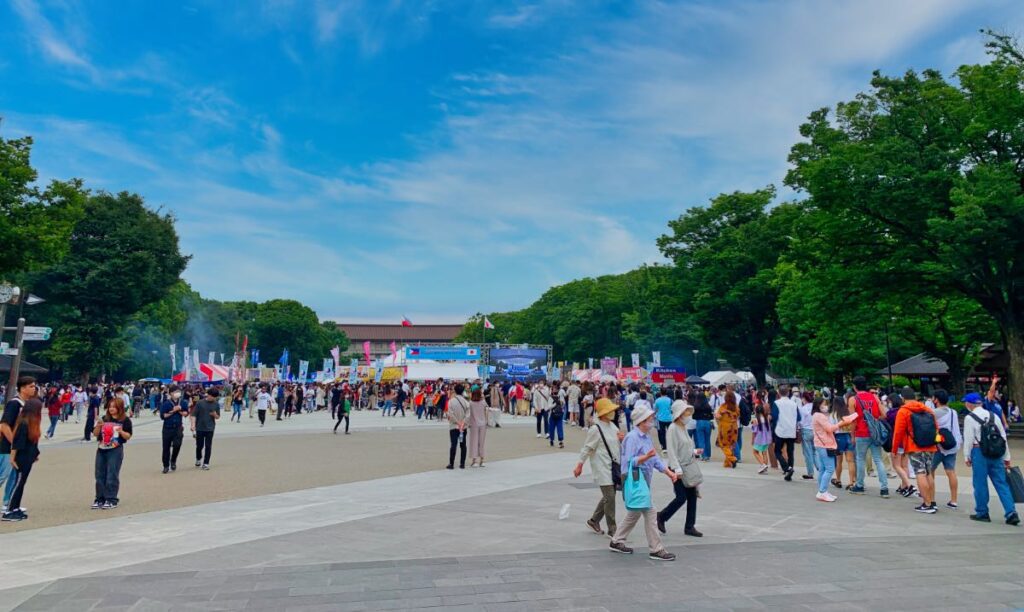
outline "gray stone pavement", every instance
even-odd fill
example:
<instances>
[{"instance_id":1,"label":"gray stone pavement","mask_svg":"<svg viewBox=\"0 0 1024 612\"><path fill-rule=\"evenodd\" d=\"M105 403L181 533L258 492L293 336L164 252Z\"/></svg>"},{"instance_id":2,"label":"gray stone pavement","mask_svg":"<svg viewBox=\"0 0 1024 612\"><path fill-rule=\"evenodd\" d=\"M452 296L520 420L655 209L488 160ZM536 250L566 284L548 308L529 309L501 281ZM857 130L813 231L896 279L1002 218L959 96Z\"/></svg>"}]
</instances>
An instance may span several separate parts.
<instances>
[{"instance_id":1,"label":"gray stone pavement","mask_svg":"<svg viewBox=\"0 0 1024 612\"><path fill-rule=\"evenodd\" d=\"M680 524L671 524L665 545L680 556L674 564L648 561L640 529L630 538L638 553L628 557L607 551L607 539L588 532L582 524L598 496L589 481L560 478L575 462L571 453L494 463L482 470L432 472L373 481L389 503L360 512L340 502L337 507L302 504L301 492L288 494L295 511L263 515L264 499L238 500L242 505L179 509L186 531L166 533L145 523L125 520L119 528L138 530L133 541L110 546L96 540L95 562L83 557L78 573L57 574L44 566L33 571L40 581L0 591L0 609L89 610L364 610L432 608L461 610L628 609L640 604L659 609L1008 609L1024 607L1024 532L997 522L986 525L969 521L970 492L962 492L961 509L930 516L913 513L914 500L843 496L837 504L815 503L810 482L785 483L777 475L755 476L748 465L734 471L707 464L697 520L705 539L683 537ZM227 513L253 534L217 539L223 523L206 530L211 507ZM365 496L366 482L332 487L339 498ZM668 481L659 477L653 490L659 507L669 499ZM167 545L165 555L151 553L167 538L190 540L183 555L179 546ZM59 534L43 528L24 533L45 539ZM571 518L558 521L558 510L569 502ZM521 471L549 471L521 481ZM310 495L323 500L323 489Z\"/></svg>"}]
</instances>

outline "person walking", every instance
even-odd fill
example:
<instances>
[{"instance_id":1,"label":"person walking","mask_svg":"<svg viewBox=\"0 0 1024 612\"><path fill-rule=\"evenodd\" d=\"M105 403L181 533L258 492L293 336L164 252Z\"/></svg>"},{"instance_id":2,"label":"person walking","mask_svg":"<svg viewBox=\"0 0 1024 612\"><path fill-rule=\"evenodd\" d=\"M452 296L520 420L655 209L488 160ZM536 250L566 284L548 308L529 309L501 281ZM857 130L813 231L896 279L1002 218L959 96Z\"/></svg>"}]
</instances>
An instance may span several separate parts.
<instances>
[{"instance_id":1,"label":"person walking","mask_svg":"<svg viewBox=\"0 0 1024 612\"><path fill-rule=\"evenodd\" d=\"M640 477L644 478L649 489L653 470L664 473L674 484L677 480L677 476L659 457L648 434L654 426L655 414L651 409L643 406L638 408L634 407L632 416L634 427L623 439L621 455L621 476L625 479L631 465L638 470ZM634 550L625 544L629 535L640 519L644 518L645 532L649 549L649 558L653 560L666 561L674 561L676 556L665 549L658 533L656 515L648 498L646 508L626 508L627 512L623 521L618 527L608 549L619 553L632 554Z\"/></svg>"},{"instance_id":2,"label":"person walking","mask_svg":"<svg viewBox=\"0 0 1024 612\"><path fill-rule=\"evenodd\" d=\"M805 480L815 480L816 450L812 419L815 397L811 391L804 391L800 397L802 402L798 407L798 414L799 440L805 465L805 473L801 477Z\"/></svg>"},{"instance_id":3,"label":"person walking","mask_svg":"<svg viewBox=\"0 0 1024 612\"><path fill-rule=\"evenodd\" d=\"M739 423L740 413L735 394L731 391L725 391L723 402L717 410L717 419L718 435L715 444L723 451L724 457L723 466L727 468L736 468L737 460L734 454L739 431Z\"/></svg>"},{"instance_id":4,"label":"person walking","mask_svg":"<svg viewBox=\"0 0 1024 612\"><path fill-rule=\"evenodd\" d=\"M758 397L755 401L753 416L751 422L751 430L752 436L751 443L755 458L759 463L758 474L765 474L769 468L771 459L769 449L772 442L772 432L769 409Z\"/></svg>"},{"instance_id":5,"label":"person walking","mask_svg":"<svg viewBox=\"0 0 1024 612\"><path fill-rule=\"evenodd\" d=\"M94 386L90 386L88 390L88 394L85 423L82 442L90 442L92 437L92 432L99 414L101 405L101 400L98 389Z\"/></svg>"},{"instance_id":6,"label":"person walking","mask_svg":"<svg viewBox=\"0 0 1024 612\"><path fill-rule=\"evenodd\" d=\"M696 529L695 524L697 508L698 488L702 481L702 475L699 465L699 461L695 458L693 441L686 428L686 421L690 419L694 409L682 400L672 401L671 414L673 420L666 434L668 445L668 465L678 477L673 483L675 497L666 507L656 514L657 529L663 534L667 533L666 524L682 506L686 504L686 515L684 525L684 534L694 537L703 537L702 533Z\"/></svg>"},{"instance_id":7,"label":"person walking","mask_svg":"<svg viewBox=\"0 0 1024 612\"><path fill-rule=\"evenodd\" d=\"M2 508L0 512L20 509L20 506L14 507L9 507L17 479L11 460L11 456L14 434L18 418L23 408L30 399L37 398L38 388L35 378L28 376L20 376L16 382L16 395L5 404L0 423L0 491L2 491Z\"/></svg>"},{"instance_id":8,"label":"person walking","mask_svg":"<svg viewBox=\"0 0 1024 612\"><path fill-rule=\"evenodd\" d=\"M844 462L847 468L849 483L846 488L847 492L852 488L856 480L856 464L854 456L854 445L852 436L854 429L853 424L841 426L835 434L837 446L835 477L831 481L832 485L841 490L843 486L842 482ZM838 422L842 421L851 413L847 404L848 399L838 394L831 399L830 414L831 420Z\"/></svg>"},{"instance_id":9,"label":"person walking","mask_svg":"<svg viewBox=\"0 0 1024 612\"><path fill-rule=\"evenodd\" d=\"M3 512L2 520L7 522L24 520L28 518L28 514L21 505L25 487L33 466L40 456L38 445L41 434L40 423L41 419L42 403L38 398L34 397L26 401L17 418L11 445L10 463L13 469L16 483L9 501L9 510Z\"/></svg>"},{"instance_id":10,"label":"person walking","mask_svg":"<svg viewBox=\"0 0 1024 612\"><path fill-rule=\"evenodd\" d=\"M466 440L466 432L469 403L463 396L466 387L461 383L455 383L453 392L448 399L447 414L449 425L450 446L449 455L449 461L446 468L450 470L454 469L454 463L457 445L460 451L460 469L464 469L467 451Z\"/></svg>"},{"instance_id":11,"label":"person walking","mask_svg":"<svg viewBox=\"0 0 1024 612\"><path fill-rule=\"evenodd\" d=\"M190 412L191 430L195 433L196 447L196 458L195 467L200 467L204 470L209 470L209 466L212 452L212 444L216 422L220 416L220 407L216 399L219 393L217 387L207 387L205 398L194 404Z\"/></svg>"},{"instance_id":12,"label":"person walking","mask_svg":"<svg viewBox=\"0 0 1024 612\"><path fill-rule=\"evenodd\" d=\"M673 421L672 414L672 407L673 401L668 395L668 387L662 387L658 393L658 397L654 402L653 408L656 414L658 433L658 440L663 453L667 453L667 430ZM632 404L635 408L637 401L646 401L646 392L640 392Z\"/></svg>"},{"instance_id":13,"label":"person walking","mask_svg":"<svg viewBox=\"0 0 1024 612\"><path fill-rule=\"evenodd\" d=\"M947 508L954 510L958 508L958 480L956 472L956 456L963 444L963 438L957 413L948 406L949 396L948 392L943 389L938 389L933 392L932 400L935 406L934 412L941 433L945 431L952 435L952 441L956 443L940 446L939 451L934 455L933 469L937 469L941 464L947 477L950 490L950 500L946 503Z\"/></svg>"},{"instance_id":14,"label":"person walking","mask_svg":"<svg viewBox=\"0 0 1024 612\"><path fill-rule=\"evenodd\" d=\"M589 461L592 476L595 484L600 488L601 497L593 514L585 523L595 533L601 535L605 533L600 525L603 518L608 528L607 534L611 537L616 533L616 481L620 482L621 471L616 473L615 468L620 456L620 442L625 436L611 420L618 407L610 400L604 398L597 403L595 410L596 421L589 429L581 449L578 462L573 471L574 478L578 478L582 473L584 462Z\"/></svg>"},{"instance_id":15,"label":"person walking","mask_svg":"<svg viewBox=\"0 0 1024 612\"><path fill-rule=\"evenodd\" d=\"M266 387L261 385L254 401L259 422L261 428L265 426L267 412L270 406L272 399L271 395L267 391Z\"/></svg>"},{"instance_id":16,"label":"person walking","mask_svg":"<svg viewBox=\"0 0 1024 612\"><path fill-rule=\"evenodd\" d=\"M778 394L774 399L773 414L775 441L775 456L783 472L785 481L791 481L795 470L795 455L794 455L797 430L798 406L789 396L789 390L787 386L781 385ZM772 400L772 392L769 392L769 399Z\"/></svg>"},{"instance_id":17,"label":"person walking","mask_svg":"<svg viewBox=\"0 0 1024 612\"><path fill-rule=\"evenodd\" d=\"M556 435L557 433L558 444L559 448L564 448L564 422L566 409L563 397L555 397L548 416L548 432L549 446L553 447Z\"/></svg>"},{"instance_id":18,"label":"person walking","mask_svg":"<svg viewBox=\"0 0 1024 612\"><path fill-rule=\"evenodd\" d=\"M1011 467L1011 455L1002 421L995 415L982 407L983 399L978 393L969 393L963 400L969 412L964 421L963 444L966 465L971 468L975 503L975 513L970 515L971 520L983 522L991 522L988 505L989 501L989 481L991 481L1004 510L1004 516L1006 524L1015 526L1020 524L1020 518L1015 509L1013 497L1006 479L1006 468Z\"/></svg>"},{"instance_id":19,"label":"person walking","mask_svg":"<svg viewBox=\"0 0 1024 612\"><path fill-rule=\"evenodd\" d=\"M813 443L815 457L813 461L819 470L816 500L824 502L834 502L838 499L827 490L835 471L838 448L836 433L841 428L850 424L858 418L856 413L849 415L838 421L828 413L829 401L822 397L815 400L812 406L810 421L812 426L811 431L812 439L807 439L807 443Z\"/></svg>"},{"instance_id":20,"label":"person walking","mask_svg":"<svg viewBox=\"0 0 1024 612\"><path fill-rule=\"evenodd\" d=\"M469 406L468 427L469 454L471 461L470 467L478 466L484 467L485 440L487 431L487 421L488 405L483 399L483 392L474 385Z\"/></svg>"},{"instance_id":21,"label":"person walking","mask_svg":"<svg viewBox=\"0 0 1024 612\"><path fill-rule=\"evenodd\" d=\"M60 393L58 389L54 387L48 390L45 401L49 418L50 424L45 436L48 439L52 439L55 434L58 421L62 418L62 407L60 399Z\"/></svg>"},{"instance_id":22,"label":"person walking","mask_svg":"<svg viewBox=\"0 0 1024 612\"><path fill-rule=\"evenodd\" d=\"M692 420L694 424L694 439L697 450L699 450L699 459L706 462L710 461L711 455L711 432L714 413L710 403L704 393L698 390L694 392L694 400L691 405L694 407L694 411Z\"/></svg>"},{"instance_id":23,"label":"person walking","mask_svg":"<svg viewBox=\"0 0 1024 612\"><path fill-rule=\"evenodd\" d=\"M547 415L551 402L551 396L544 381L540 381L534 388L531 397L533 405L534 415L536 419L536 438L547 437L548 429Z\"/></svg>"},{"instance_id":24,"label":"person walking","mask_svg":"<svg viewBox=\"0 0 1024 612\"><path fill-rule=\"evenodd\" d=\"M163 474L176 470L176 463L183 440L183 416L188 414L187 404L183 405L182 393L178 385L170 385L168 397L161 405L159 411L160 417L163 423L162 430L162 454L161 454Z\"/></svg>"},{"instance_id":25,"label":"person walking","mask_svg":"<svg viewBox=\"0 0 1024 612\"><path fill-rule=\"evenodd\" d=\"M232 415L230 420L234 422L237 418L237 423L241 422L242 413L243 397L244 393L241 386L236 386L232 392L231 398L232 406Z\"/></svg>"},{"instance_id":26,"label":"person walking","mask_svg":"<svg viewBox=\"0 0 1024 612\"><path fill-rule=\"evenodd\" d=\"M96 426L93 432L99 442L95 462L96 495L92 505L92 509L112 509L117 507L119 503L120 473L124 457L124 446L132 436L132 422L126 411L123 399L112 396L106 403L103 417Z\"/></svg>"},{"instance_id":27,"label":"person walking","mask_svg":"<svg viewBox=\"0 0 1024 612\"><path fill-rule=\"evenodd\" d=\"M336 435L339 426L344 419L345 425L344 434L349 436L350 419L350 415L352 407L352 396L351 391L345 389L341 394L338 405L334 408L337 414L337 420L332 432Z\"/></svg>"}]
</instances>

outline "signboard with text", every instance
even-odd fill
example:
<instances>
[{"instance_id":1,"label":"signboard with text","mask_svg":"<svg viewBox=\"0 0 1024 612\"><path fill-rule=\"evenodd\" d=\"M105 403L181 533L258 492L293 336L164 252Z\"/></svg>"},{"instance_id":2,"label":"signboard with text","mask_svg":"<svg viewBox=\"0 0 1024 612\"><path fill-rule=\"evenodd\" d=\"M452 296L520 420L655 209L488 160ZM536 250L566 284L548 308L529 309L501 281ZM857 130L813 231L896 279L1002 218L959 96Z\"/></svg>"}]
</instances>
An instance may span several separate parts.
<instances>
[{"instance_id":1,"label":"signboard with text","mask_svg":"<svg viewBox=\"0 0 1024 612\"><path fill-rule=\"evenodd\" d=\"M405 353L406 360L460 361L477 361L480 357L480 352L478 347L459 346L406 346Z\"/></svg>"}]
</instances>

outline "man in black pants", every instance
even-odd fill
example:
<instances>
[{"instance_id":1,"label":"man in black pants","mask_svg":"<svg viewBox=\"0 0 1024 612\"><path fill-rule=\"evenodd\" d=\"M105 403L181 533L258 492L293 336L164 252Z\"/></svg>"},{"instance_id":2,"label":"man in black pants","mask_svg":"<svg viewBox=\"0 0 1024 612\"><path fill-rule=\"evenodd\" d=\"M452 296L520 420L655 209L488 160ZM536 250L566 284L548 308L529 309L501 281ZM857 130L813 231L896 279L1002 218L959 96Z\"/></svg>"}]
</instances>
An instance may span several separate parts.
<instances>
[{"instance_id":1,"label":"man in black pants","mask_svg":"<svg viewBox=\"0 0 1024 612\"><path fill-rule=\"evenodd\" d=\"M96 419L100 409L101 404L101 400L98 389L94 386L90 386L88 390L88 397L83 442L90 442L92 437L92 432L94 428Z\"/></svg>"},{"instance_id":2,"label":"man in black pants","mask_svg":"<svg viewBox=\"0 0 1024 612\"><path fill-rule=\"evenodd\" d=\"M183 434L183 416L188 413L188 400L182 399L182 394L177 385L172 385L169 390L168 397L161 405L159 411L160 417L163 422L162 433L162 456L163 474L176 470L176 462L182 444Z\"/></svg>"},{"instance_id":3,"label":"man in black pants","mask_svg":"<svg viewBox=\"0 0 1024 612\"><path fill-rule=\"evenodd\" d=\"M219 392L216 387L209 387L206 392L206 398L196 403L191 413L192 421L192 430L196 435L196 466L208 471L212 449L212 443L216 421L221 416L217 399Z\"/></svg>"}]
</instances>

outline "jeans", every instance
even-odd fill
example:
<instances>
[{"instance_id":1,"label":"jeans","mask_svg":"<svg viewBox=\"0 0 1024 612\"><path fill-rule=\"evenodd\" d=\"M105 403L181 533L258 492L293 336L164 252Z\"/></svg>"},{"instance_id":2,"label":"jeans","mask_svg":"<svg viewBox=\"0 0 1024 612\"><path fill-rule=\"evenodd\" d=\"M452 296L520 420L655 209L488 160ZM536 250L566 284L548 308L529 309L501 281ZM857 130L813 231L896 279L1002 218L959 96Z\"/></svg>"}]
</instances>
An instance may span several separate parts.
<instances>
[{"instance_id":1,"label":"jeans","mask_svg":"<svg viewBox=\"0 0 1024 612\"><path fill-rule=\"evenodd\" d=\"M12 495L16 479L12 465L10 461L10 454L0 454L0 486L3 490L3 505L7 506Z\"/></svg>"},{"instance_id":2,"label":"jeans","mask_svg":"<svg viewBox=\"0 0 1024 612\"><path fill-rule=\"evenodd\" d=\"M57 424L60 417L58 416L50 416L50 426L47 430L46 435L50 439L54 435Z\"/></svg>"},{"instance_id":3,"label":"jeans","mask_svg":"<svg viewBox=\"0 0 1024 612\"><path fill-rule=\"evenodd\" d=\"M802 452L805 463L805 468L808 475L813 476L815 472L815 456L816 450L813 441L813 430L809 428L801 428L801 442Z\"/></svg>"},{"instance_id":4,"label":"jeans","mask_svg":"<svg viewBox=\"0 0 1024 612\"><path fill-rule=\"evenodd\" d=\"M990 478L1004 510L1004 518L1015 512L1014 500L1006 479L1006 472L1002 458L992 459L986 457L981 453L980 448L973 448L971 452L972 470L972 479L975 502L975 513L980 516L988 516L989 512L988 506L990 495L988 481Z\"/></svg>"},{"instance_id":5,"label":"jeans","mask_svg":"<svg viewBox=\"0 0 1024 612\"><path fill-rule=\"evenodd\" d=\"M705 460L709 460L711 456L711 438L712 422L709 420L696 420L695 443L696 447L702 449L701 459Z\"/></svg>"},{"instance_id":6,"label":"jeans","mask_svg":"<svg viewBox=\"0 0 1024 612\"><path fill-rule=\"evenodd\" d=\"M91 408L87 413L84 429L84 441L90 441L95 424L95 416L94 412Z\"/></svg>"},{"instance_id":7,"label":"jeans","mask_svg":"<svg viewBox=\"0 0 1024 612\"><path fill-rule=\"evenodd\" d=\"M695 524L697 500L697 487L686 487L680 478L673 485L675 494L675 498L658 514L662 521L667 523L682 506L686 504L686 515L684 529L690 529L694 528Z\"/></svg>"},{"instance_id":8,"label":"jeans","mask_svg":"<svg viewBox=\"0 0 1024 612\"><path fill-rule=\"evenodd\" d=\"M242 414L242 403L232 403L232 415L231 420L237 419L240 422Z\"/></svg>"},{"instance_id":9,"label":"jeans","mask_svg":"<svg viewBox=\"0 0 1024 612\"><path fill-rule=\"evenodd\" d=\"M449 430L450 436L449 466L454 466L454 462L456 453L456 447L458 446L461 452L460 457L460 467L464 467L466 458L467 451L466 436L456 428Z\"/></svg>"},{"instance_id":10,"label":"jeans","mask_svg":"<svg viewBox=\"0 0 1024 612\"><path fill-rule=\"evenodd\" d=\"M175 429L168 429L166 428L162 430L162 464L164 468L168 468L172 464L176 464L177 458L182 444L183 436L183 430L180 426Z\"/></svg>"},{"instance_id":11,"label":"jeans","mask_svg":"<svg viewBox=\"0 0 1024 612\"><path fill-rule=\"evenodd\" d=\"M741 462L741 457L743 434L744 426L739 424L738 431L737 440L733 450L737 462Z\"/></svg>"},{"instance_id":12,"label":"jeans","mask_svg":"<svg viewBox=\"0 0 1024 612\"><path fill-rule=\"evenodd\" d=\"M98 449L95 463L96 501L105 502L117 502L119 491L119 475L124 456L123 445L112 449Z\"/></svg>"},{"instance_id":13,"label":"jeans","mask_svg":"<svg viewBox=\"0 0 1024 612\"><path fill-rule=\"evenodd\" d=\"M337 420L333 429L336 434L338 428L344 419L345 425L345 431L346 435L349 431L350 421L349 413L346 413L343 408L339 408L337 416Z\"/></svg>"},{"instance_id":14,"label":"jeans","mask_svg":"<svg viewBox=\"0 0 1024 612\"><path fill-rule=\"evenodd\" d=\"M549 420L548 428L548 439L553 444L557 431L557 438L560 443L564 441L564 425L562 416L551 416Z\"/></svg>"},{"instance_id":15,"label":"jeans","mask_svg":"<svg viewBox=\"0 0 1024 612\"><path fill-rule=\"evenodd\" d=\"M815 464L819 467L818 493L824 493L828 490L828 486L835 471L836 461L835 457L828 456L828 449L817 447L814 448L815 456Z\"/></svg>"},{"instance_id":16,"label":"jeans","mask_svg":"<svg viewBox=\"0 0 1024 612\"><path fill-rule=\"evenodd\" d=\"M19 469L13 472L12 477L16 483L9 501L9 506L12 511L21 507L21 504L25 486L29 477L33 463L24 463L19 465Z\"/></svg>"},{"instance_id":17,"label":"jeans","mask_svg":"<svg viewBox=\"0 0 1024 612\"><path fill-rule=\"evenodd\" d=\"M383 405L382 416L387 416L391 414L392 404L391 400L385 400Z\"/></svg>"},{"instance_id":18,"label":"jeans","mask_svg":"<svg viewBox=\"0 0 1024 612\"><path fill-rule=\"evenodd\" d=\"M631 407L627 407L623 410L626 422L627 434L632 428L632 424L631 419L632 409Z\"/></svg>"},{"instance_id":19,"label":"jeans","mask_svg":"<svg viewBox=\"0 0 1024 612\"><path fill-rule=\"evenodd\" d=\"M855 438L855 445L856 475L856 487L863 488L866 469L866 460L869 448L876 468L881 490L888 490L888 480L886 470L881 458L882 448L872 444L870 438Z\"/></svg>"},{"instance_id":20,"label":"jeans","mask_svg":"<svg viewBox=\"0 0 1024 612\"><path fill-rule=\"evenodd\" d=\"M196 461L201 462L205 465L209 465L212 451L212 443L214 431L196 431Z\"/></svg>"}]
</instances>

